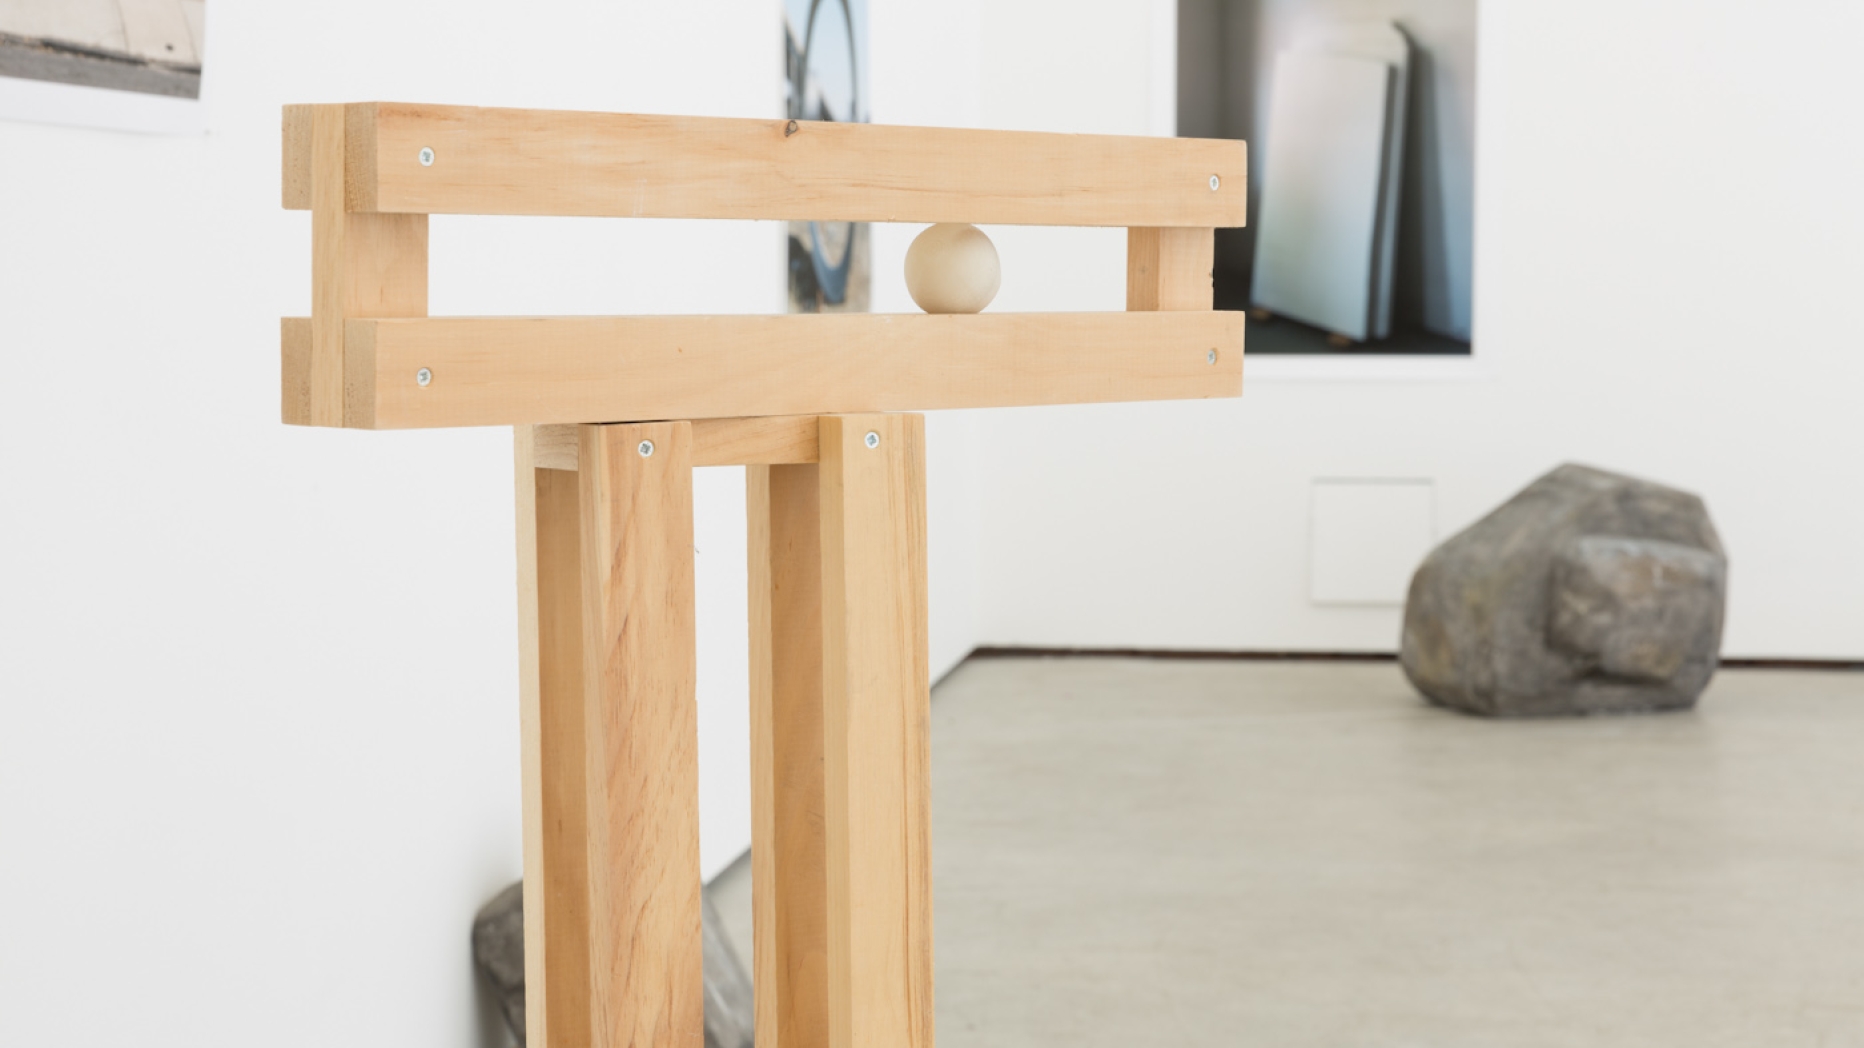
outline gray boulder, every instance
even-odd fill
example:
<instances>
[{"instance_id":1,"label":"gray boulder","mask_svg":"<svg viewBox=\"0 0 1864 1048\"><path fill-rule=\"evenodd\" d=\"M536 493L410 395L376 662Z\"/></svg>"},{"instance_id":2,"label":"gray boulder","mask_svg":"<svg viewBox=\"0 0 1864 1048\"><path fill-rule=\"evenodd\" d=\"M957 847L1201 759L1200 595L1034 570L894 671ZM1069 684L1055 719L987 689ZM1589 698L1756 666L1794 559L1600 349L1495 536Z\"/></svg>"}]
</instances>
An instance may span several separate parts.
<instances>
[{"instance_id":1,"label":"gray boulder","mask_svg":"<svg viewBox=\"0 0 1864 1048\"><path fill-rule=\"evenodd\" d=\"M475 917L472 933L472 944L475 966L492 989L501 1014L520 1046L525 1045L525 1013L524 921L522 880L508 886L483 906Z\"/></svg>"},{"instance_id":2,"label":"gray boulder","mask_svg":"<svg viewBox=\"0 0 1864 1048\"><path fill-rule=\"evenodd\" d=\"M472 936L475 965L494 991L504 1018L520 1048L526 1043L522 880L505 888L479 911L474 922ZM705 990L704 1029L706 1048L753 1048L754 1015L751 980L724 932L722 920L707 893L702 896L703 961Z\"/></svg>"},{"instance_id":3,"label":"gray boulder","mask_svg":"<svg viewBox=\"0 0 1864 1048\"><path fill-rule=\"evenodd\" d=\"M1484 518L1432 551L1412 580L1405 611L1400 661L1409 679L1431 702L1464 712L1499 717L1553 716L1681 709L1693 706L1718 664L1726 591L1726 557L1702 501L1693 494L1571 463L1551 471Z\"/></svg>"}]
</instances>

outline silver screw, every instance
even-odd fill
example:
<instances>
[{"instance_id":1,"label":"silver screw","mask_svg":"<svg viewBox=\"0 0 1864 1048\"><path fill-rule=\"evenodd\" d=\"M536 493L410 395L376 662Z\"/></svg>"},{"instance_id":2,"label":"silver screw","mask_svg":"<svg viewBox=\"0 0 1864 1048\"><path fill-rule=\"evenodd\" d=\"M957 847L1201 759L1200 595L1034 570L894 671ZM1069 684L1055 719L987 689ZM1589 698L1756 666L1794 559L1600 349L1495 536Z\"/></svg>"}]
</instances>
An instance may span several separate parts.
<instances>
[{"instance_id":1,"label":"silver screw","mask_svg":"<svg viewBox=\"0 0 1864 1048\"><path fill-rule=\"evenodd\" d=\"M638 453L643 457L649 457L654 453L655 447L652 441L648 440L642 440L637 446Z\"/></svg>"},{"instance_id":2,"label":"silver screw","mask_svg":"<svg viewBox=\"0 0 1864 1048\"><path fill-rule=\"evenodd\" d=\"M433 148L423 147L419 153L419 161L422 166L432 166L435 159L435 154Z\"/></svg>"},{"instance_id":3,"label":"silver screw","mask_svg":"<svg viewBox=\"0 0 1864 1048\"><path fill-rule=\"evenodd\" d=\"M431 384L433 377L432 371L424 366L417 371L416 376L417 386L425 387Z\"/></svg>"},{"instance_id":4,"label":"silver screw","mask_svg":"<svg viewBox=\"0 0 1864 1048\"><path fill-rule=\"evenodd\" d=\"M1220 177L1214 174L1209 178L1209 188L1213 191L1217 191L1220 186Z\"/></svg>"},{"instance_id":5,"label":"silver screw","mask_svg":"<svg viewBox=\"0 0 1864 1048\"><path fill-rule=\"evenodd\" d=\"M1207 363L1213 365L1217 362L1218 354L1215 349L1210 349L1207 354Z\"/></svg>"},{"instance_id":6,"label":"silver screw","mask_svg":"<svg viewBox=\"0 0 1864 1048\"><path fill-rule=\"evenodd\" d=\"M880 441L880 435L875 431L870 431L866 433L864 440L865 446L870 449L878 448Z\"/></svg>"}]
</instances>

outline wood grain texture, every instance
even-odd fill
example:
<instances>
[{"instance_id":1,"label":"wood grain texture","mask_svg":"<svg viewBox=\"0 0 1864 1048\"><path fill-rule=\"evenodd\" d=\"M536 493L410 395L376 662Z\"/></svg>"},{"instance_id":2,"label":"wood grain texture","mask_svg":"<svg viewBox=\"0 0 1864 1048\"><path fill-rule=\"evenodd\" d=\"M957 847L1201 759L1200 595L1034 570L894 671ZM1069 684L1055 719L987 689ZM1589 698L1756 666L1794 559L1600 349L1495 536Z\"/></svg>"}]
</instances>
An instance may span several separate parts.
<instances>
[{"instance_id":1,"label":"wood grain texture","mask_svg":"<svg viewBox=\"0 0 1864 1048\"><path fill-rule=\"evenodd\" d=\"M819 469L813 465L752 465L746 469L749 536L751 713L752 746L754 972L757 1044L766 1048L827 1048L828 1036L826 848L824 834L822 583L820 548Z\"/></svg>"},{"instance_id":2,"label":"wood grain texture","mask_svg":"<svg viewBox=\"0 0 1864 1048\"><path fill-rule=\"evenodd\" d=\"M588 862L592 1048L702 1048L704 1000L699 859L691 428L685 421L583 428L576 474L581 507L582 603ZM652 441L652 455L640 454L642 441Z\"/></svg>"},{"instance_id":3,"label":"wood grain texture","mask_svg":"<svg viewBox=\"0 0 1864 1048\"><path fill-rule=\"evenodd\" d=\"M346 346L351 361L352 427L406 428L678 418L688 419L1229 397L1241 393L1244 317L1239 312L1174 312L944 315L836 315L580 318L451 318L350 321ZM429 387L418 386L415 373L425 366L434 376Z\"/></svg>"},{"instance_id":4,"label":"wood grain texture","mask_svg":"<svg viewBox=\"0 0 1864 1048\"><path fill-rule=\"evenodd\" d=\"M591 1040L586 764L579 482L575 474L539 467L527 426L516 432L520 627L520 682L524 797L526 988L530 1005L526 1011L527 1043L563 1048L587 1048Z\"/></svg>"},{"instance_id":5,"label":"wood grain texture","mask_svg":"<svg viewBox=\"0 0 1864 1048\"><path fill-rule=\"evenodd\" d=\"M827 416L822 420L820 465L826 881L828 901L829 1048L931 1048L933 1041L933 966L929 804L929 707L923 418L916 415ZM869 432L879 437L877 447L866 446Z\"/></svg>"},{"instance_id":6,"label":"wood grain texture","mask_svg":"<svg viewBox=\"0 0 1864 1048\"><path fill-rule=\"evenodd\" d=\"M527 432L532 443L534 459L537 467L575 472L578 466L578 458L581 439L580 426L573 424L556 424L519 427Z\"/></svg>"},{"instance_id":7,"label":"wood grain texture","mask_svg":"<svg viewBox=\"0 0 1864 1048\"><path fill-rule=\"evenodd\" d=\"M312 331L310 318L288 317L281 319L281 417L283 424L305 426L312 425L311 404L311 381Z\"/></svg>"},{"instance_id":8,"label":"wood grain texture","mask_svg":"<svg viewBox=\"0 0 1864 1048\"><path fill-rule=\"evenodd\" d=\"M1213 309L1214 229L1154 228L1130 228L1128 253L1127 310L1132 311L1207 311Z\"/></svg>"},{"instance_id":9,"label":"wood grain texture","mask_svg":"<svg viewBox=\"0 0 1864 1048\"><path fill-rule=\"evenodd\" d=\"M1096 226L1240 227L1245 217L1247 158L1240 141L1078 135L804 122L791 134L786 121L458 107L393 103L358 103L376 130L367 152L375 174L351 205L359 210L427 214L479 214L935 222ZM436 151L432 166L419 164L422 147Z\"/></svg>"},{"instance_id":10,"label":"wood grain texture","mask_svg":"<svg viewBox=\"0 0 1864 1048\"><path fill-rule=\"evenodd\" d=\"M310 210L312 206L311 172L313 107L309 105L287 105L282 108L281 130L282 146L282 206L287 209Z\"/></svg>"},{"instance_id":11,"label":"wood grain texture","mask_svg":"<svg viewBox=\"0 0 1864 1048\"><path fill-rule=\"evenodd\" d=\"M356 174L352 143L373 141L374 129L366 114L348 106L312 106L310 125L313 248L310 386L311 425L343 426L352 391L346 390L345 321L355 317L417 317L426 315L428 222L425 215L351 214L351 181Z\"/></svg>"},{"instance_id":12,"label":"wood grain texture","mask_svg":"<svg viewBox=\"0 0 1864 1048\"><path fill-rule=\"evenodd\" d=\"M716 466L813 463L817 460L817 416L773 416L765 417L692 420L694 466ZM536 459L540 467L575 471L577 465L578 427L572 423L532 426Z\"/></svg>"}]
</instances>

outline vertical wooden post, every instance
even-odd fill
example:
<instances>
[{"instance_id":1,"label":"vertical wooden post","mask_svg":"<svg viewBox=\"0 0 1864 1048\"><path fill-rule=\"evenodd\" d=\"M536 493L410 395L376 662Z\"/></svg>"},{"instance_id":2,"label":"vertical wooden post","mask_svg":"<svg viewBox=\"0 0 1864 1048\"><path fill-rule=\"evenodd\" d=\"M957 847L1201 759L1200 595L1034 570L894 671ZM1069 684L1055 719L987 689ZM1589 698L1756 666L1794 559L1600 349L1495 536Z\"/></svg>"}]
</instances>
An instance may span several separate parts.
<instances>
[{"instance_id":1,"label":"vertical wooden post","mask_svg":"<svg viewBox=\"0 0 1864 1048\"><path fill-rule=\"evenodd\" d=\"M585 747L579 476L573 471L540 467L532 426L516 427L520 630L524 805L524 884L527 1043L545 1048L588 1048L590 1042Z\"/></svg>"},{"instance_id":2,"label":"vertical wooden post","mask_svg":"<svg viewBox=\"0 0 1864 1048\"><path fill-rule=\"evenodd\" d=\"M589 993L593 1048L700 1048L703 1044L703 968L697 797L698 793L691 425L682 421L581 427L578 454L582 588L582 647L587 845Z\"/></svg>"},{"instance_id":3,"label":"vertical wooden post","mask_svg":"<svg viewBox=\"0 0 1864 1048\"><path fill-rule=\"evenodd\" d=\"M1127 311L1207 311L1213 309L1214 228L1140 228L1129 228Z\"/></svg>"},{"instance_id":4,"label":"vertical wooden post","mask_svg":"<svg viewBox=\"0 0 1864 1048\"><path fill-rule=\"evenodd\" d=\"M346 319L421 316L427 313L427 215L352 213L349 209L374 166L374 107L365 105L320 105L311 107L311 186L313 253L309 423L339 427L346 421L344 340Z\"/></svg>"},{"instance_id":5,"label":"vertical wooden post","mask_svg":"<svg viewBox=\"0 0 1864 1048\"><path fill-rule=\"evenodd\" d=\"M524 773L527 1042L540 1048L699 1048L703 1043L703 980L698 839L690 424L577 426L575 455L539 446L532 426L516 433Z\"/></svg>"},{"instance_id":6,"label":"vertical wooden post","mask_svg":"<svg viewBox=\"0 0 1864 1048\"><path fill-rule=\"evenodd\" d=\"M923 418L917 415L823 416L820 432L819 485L822 575L823 707L829 1048L933 1048L933 1027L929 796L929 715Z\"/></svg>"},{"instance_id":7,"label":"vertical wooden post","mask_svg":"<svg viewBox=\"0 0 1864 1048\"><path fill-rule=\"evenodd\" d=\"M826 845L824 839L822 577L818 465L748 465L747 470L749 552L752 755L755 1042L762 1048L828 1048Z\"/></svg>"}]
</instances>

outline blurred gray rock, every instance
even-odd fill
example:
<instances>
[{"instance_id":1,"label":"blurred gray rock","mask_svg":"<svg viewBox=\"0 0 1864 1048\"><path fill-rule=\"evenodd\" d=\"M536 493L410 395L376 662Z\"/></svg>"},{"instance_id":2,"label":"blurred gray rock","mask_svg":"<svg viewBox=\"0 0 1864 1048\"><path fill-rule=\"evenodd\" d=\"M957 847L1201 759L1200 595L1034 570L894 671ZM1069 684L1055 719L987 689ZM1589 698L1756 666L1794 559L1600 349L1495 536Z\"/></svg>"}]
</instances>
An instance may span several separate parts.
<instances>
[{"instance_id":1,"label":"blurred gray rock","mask_svg":"<svg viewBox=\"0 0 1864 1048\"><path fill-rule=\"evenodd\" d=\"M519 1046L526 1045L522 880L505 888L477 913L472 934L475 965L496 994L502 1015ZM754 1017L751 980L724 933L723 923L707 892L702 895L705 1041L707 1048L752 1048Z\"/></svg>"},{"instance_id":2,"label":"blurred gray rock","mask_svg":"<svg viewBox=\"0 0 1864 1048\"><path fill-rule=\"evenodd\" d=\"M725 933L723 922L708 891L702 894L705 1040L706 1048L752 1048L754 1035L754 1006L751 980Z\"/></svg>"},{"instance_id":3,"label":"blurred gray rock","mask_svg":"<svg viewBox=\"0 0 1864 1048\"><path fill-rule=\"evenodd\" d=\"M1413 577L1405 612L1400 662L1413 684L1432 702L1465 712L1500 717L1554 716L1691 708L1717 667L1726 595L1726 557L1702 501L1693 494L1571 463L1546 474L1480 521L1435 549Z\"/></svg>"},{"instance_id":4,"label":"blurred gray rock","mask_svg":"<svg viewBox=\"0 0 1864 1048\"><path fill-rule=\"evenodd\" d=\"M474 920L472 938L475 965L493 990L503 1018L521 1047L525 1040L525 990L523 908L522 880L508 886L481 908Z\"/></svg>"}]
</instances>

